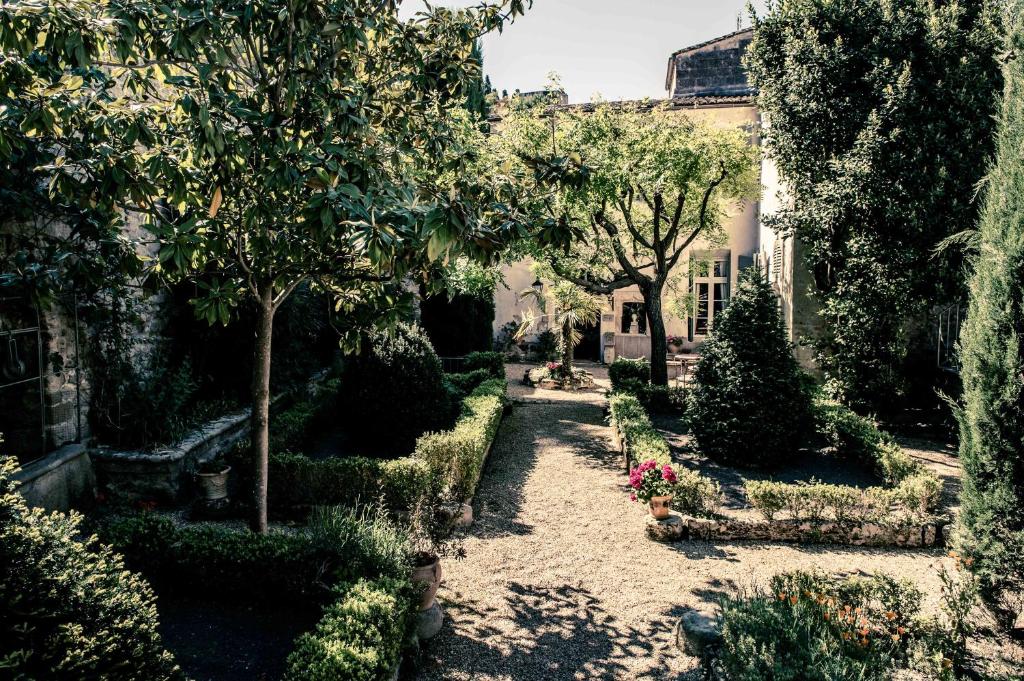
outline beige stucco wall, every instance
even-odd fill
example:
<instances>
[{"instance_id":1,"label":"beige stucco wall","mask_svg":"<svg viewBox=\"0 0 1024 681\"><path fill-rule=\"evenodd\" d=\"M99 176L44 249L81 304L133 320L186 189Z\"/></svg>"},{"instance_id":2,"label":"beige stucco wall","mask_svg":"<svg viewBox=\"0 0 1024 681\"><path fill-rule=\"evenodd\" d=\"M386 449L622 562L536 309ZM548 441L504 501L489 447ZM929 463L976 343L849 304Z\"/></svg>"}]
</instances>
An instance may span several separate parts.
<instances>
[{"instance_id":1,"label":"beige stucco wall","mask_svg":"<svg viewBox=\"0 0 1024 681\"><path fill-rule=\"evenodd\" d=\"M685 276L691 252L724 249L730 250L730 283L735 284L739 269L740 256L752 257L758 253L760 244L759 221L760 210L759 201L753 200L736 207L724 224L725 242L711 244L699 239L681 256L677 269L679 274ZM529 261L520 261L503 267L507 289L500 286L495 295L495 313L494 328L495 334L508 321L520 321L526 302L519 300L516 294L531 285L534 280ZM672 112L722 127L741 127L750 130L752 144L758 144L758 112L752 104L739 106L721 106L698 108L676 109ZM601 339L610 333L619 334L622 307L623 303L642 300L638 287L632 286L615 292L611 300L607 300L601 322ZM678 318L666 310L666 333L686 337L688 326L686 318ZM633 349L625 354L636 356L642 350L649 355L649 341L642 337L627 346ZM684 346L691 349L699 345L699 338L693 343L688 343Z\"/></svg>"}]
</instances>

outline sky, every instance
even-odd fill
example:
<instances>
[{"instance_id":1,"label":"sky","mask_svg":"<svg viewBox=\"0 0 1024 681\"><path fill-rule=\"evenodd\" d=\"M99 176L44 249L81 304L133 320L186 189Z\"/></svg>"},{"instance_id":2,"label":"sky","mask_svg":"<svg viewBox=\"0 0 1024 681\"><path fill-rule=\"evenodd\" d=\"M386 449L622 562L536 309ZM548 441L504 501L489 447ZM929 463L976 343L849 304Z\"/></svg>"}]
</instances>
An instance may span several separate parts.
<instances>
[{"instance_id":1,"label":"sky","mask_svg":"<svg viewBox=\"0 0 1024 681\"><path fill-rule=\"evenodd\" d=\"M665 78L668 57L677 50L736 30L738 16L742 17L744 28L750 24L746 9L747 0L534 0L533 7L500 34L488 34L483 40L484 68L496 90L542 90L548 82L550 73L557 73L571 103L590 101L596 95L611 100L666 97ZM404 0L401 15L407 18L422 8L422 0ZM434 0L431 4L437 6L468 6L477 4L479 0ZM755 8L763 12L766 0L754 0Z\"/></svg>"}]
</instances>

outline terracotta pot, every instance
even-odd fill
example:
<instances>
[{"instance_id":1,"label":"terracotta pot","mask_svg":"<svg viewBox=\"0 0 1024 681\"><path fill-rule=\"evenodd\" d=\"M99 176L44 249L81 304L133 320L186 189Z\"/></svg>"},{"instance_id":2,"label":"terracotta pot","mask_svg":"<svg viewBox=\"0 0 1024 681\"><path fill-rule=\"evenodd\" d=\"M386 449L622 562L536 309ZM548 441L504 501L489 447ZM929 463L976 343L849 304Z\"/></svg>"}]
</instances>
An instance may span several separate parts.
<instances>
[{"instance_id":1,"label":"terracotta pot","mask_svg":"<svg viewBox=\"0 0 1024 681\"><path fill-rule=\"evenodd\" d=\"M668 351L672 354L677 354L681 351L681 346L677 344L668 344Z\"/></svg>"},{"instance_id":2,"label":"terracotta pot","mask_svg":"<svg viewBox=\"0 0 1024 681\"><path fill-rule=\"evenodd\" d=\"M654 518L659 520L667 518L670 513L670 506L673 496L655 496L650 499L649 504L651 514Z\"/></svg>"},{"instance_id":3,"label":"terracotta pot","mask_svg":"<svg viewBox=\"0 0 1024 681\"><path fill-rule=\"evenodd\" d=\"M432 563L425 565L413 568L411 572L411 579L414 583L425 584L426 589L422 596L420 603L420 611L430 609L433 603L442 578L442 572L439 558L435 556Z\"/></svg>"},{"instance_id":4,"label":"terracotta pot","mask_svg":"<svg viewBox=\"0 0 1024 681\"><path fill-rule=\"evenodd\" d=\"M226 498L228 494L227 487L228 476L231 469L230 466L225 466L224 470L216 473L197 473L197 478L201 497L207 501L217 501Z\"/></svg>"}]
</instances>

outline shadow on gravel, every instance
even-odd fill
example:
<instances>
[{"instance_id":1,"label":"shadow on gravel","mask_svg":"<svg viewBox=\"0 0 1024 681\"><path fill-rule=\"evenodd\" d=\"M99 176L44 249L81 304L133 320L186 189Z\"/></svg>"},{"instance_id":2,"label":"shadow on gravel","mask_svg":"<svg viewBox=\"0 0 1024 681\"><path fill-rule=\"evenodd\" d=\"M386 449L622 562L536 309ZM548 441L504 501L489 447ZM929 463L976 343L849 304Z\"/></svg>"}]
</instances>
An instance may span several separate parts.
<instances>
[{"instance_id":1,"label":"shadow on gravel","mask_svg":"<svg viewBox=\"0 0 1024 681\"><path fill-rule=\"evenodd\" d=\"M457 677L498 676L514 679L542 679L549 681L576 679L672 678L673 674L663 661L640 671L635 666L636 659L656 660L660 659L653 641L670 637L675 619L669 616L661 618L647 630L622 625L601 606L601 601L587 590L566 585L550 588L510 582L506 601L511 613L482 605L468 598L446 606L449 610L442 637L448 639L445 645L460 651L459 656L447 656L443 663L445 671ZM527 639L508 639L508 629L530 632ZM450 622L475 622L465 629L456 630ZM486 640L502 641L502 647L489 645Z\"/></svg>"},{"instance_id":2,"label":"shadow on gravel","mask_svg":"<svg viewBox=\"0 0 1024 681\"><path fill-rule=\"evenodd\" d=\"M538 451L549 445L570 447L581 456L603 468L619 470L615 453L611 452L607 437L595 436L594 428L606 426L602 410L596 405L569 402L531 403L517 403L499 429L493 449L486 464L474 502L477 519L470 531L472 535L483 538L530 534L532 527L518 520L524 499L523 489L537 462Z\"/></svg>"}]
</instances>

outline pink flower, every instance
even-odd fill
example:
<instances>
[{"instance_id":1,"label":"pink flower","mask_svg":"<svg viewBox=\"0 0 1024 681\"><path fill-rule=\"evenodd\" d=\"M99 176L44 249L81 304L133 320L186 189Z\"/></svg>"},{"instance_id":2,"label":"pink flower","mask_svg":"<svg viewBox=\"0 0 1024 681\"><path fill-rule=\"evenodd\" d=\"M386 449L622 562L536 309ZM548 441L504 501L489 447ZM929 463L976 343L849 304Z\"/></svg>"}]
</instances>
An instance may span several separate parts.
<instances>
[{"instance_id":1,"label":"pink flower","mask_svg":"<svg viewBox=\"0 0 1024 681\"><path fill-rule=\"evenodd\" d=\"M670 465L667 464L662 467L662 478L666 481L673 484L677 483L677 477L675 473Z\"/></svg>"},{"instance_id":2,"label":"pink flower","mask_svg":"<svg viewBox=\"0 0 1024 681\"><path fill-rule=\"evenodd\" d=\"M634 502L637 501L637 495L634 493L630 495L630 500Z\"/></svg>"}]
</instances>

